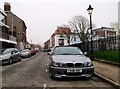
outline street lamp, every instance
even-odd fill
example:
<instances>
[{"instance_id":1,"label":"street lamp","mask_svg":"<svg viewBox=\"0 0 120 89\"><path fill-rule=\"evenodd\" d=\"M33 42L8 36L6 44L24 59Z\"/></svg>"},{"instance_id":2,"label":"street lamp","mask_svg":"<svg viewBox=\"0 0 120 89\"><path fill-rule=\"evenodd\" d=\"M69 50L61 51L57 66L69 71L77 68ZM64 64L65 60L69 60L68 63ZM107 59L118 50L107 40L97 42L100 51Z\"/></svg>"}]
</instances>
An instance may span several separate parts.
<instances>
[{"instance_id":1,"label":"street lamp","mask_svg":"<svg viewBox=\"0 0 120 89\"><path fill-rule=\"evenodd\" d=\"M88 13L90 16L90 23L91 35L91 55L90 59L93 60L94 60L93 53L93 42L92 38L93 34L92 29L92 18L91 20L92 16L93 9L90 4L87 10L88 12Z\"/></svg>"}]
</instances>

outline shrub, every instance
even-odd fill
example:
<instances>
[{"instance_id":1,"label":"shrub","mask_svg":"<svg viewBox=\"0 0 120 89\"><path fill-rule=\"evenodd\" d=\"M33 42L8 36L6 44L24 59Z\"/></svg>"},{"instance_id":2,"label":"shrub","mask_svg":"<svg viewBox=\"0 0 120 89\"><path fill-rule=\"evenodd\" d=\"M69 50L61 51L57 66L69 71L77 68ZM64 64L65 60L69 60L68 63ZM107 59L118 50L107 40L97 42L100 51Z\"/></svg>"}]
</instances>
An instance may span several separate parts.
<instances>
[{"instance_id":1,"label":"shrub","mask_svg":"<svg viewBox=\"0 0 120 89\"><path fill-rule=\"evenodd\" d=\"M119 55L118 57L119 51L117 50L98 50L100 51L95 51L94 50L93 55L95 58L102 59L108 61L110 61L118 63L119 61L119 57L118 59ZM91 55L89 51L88 54L89 57Z\"/></svg>"}]
</instances>

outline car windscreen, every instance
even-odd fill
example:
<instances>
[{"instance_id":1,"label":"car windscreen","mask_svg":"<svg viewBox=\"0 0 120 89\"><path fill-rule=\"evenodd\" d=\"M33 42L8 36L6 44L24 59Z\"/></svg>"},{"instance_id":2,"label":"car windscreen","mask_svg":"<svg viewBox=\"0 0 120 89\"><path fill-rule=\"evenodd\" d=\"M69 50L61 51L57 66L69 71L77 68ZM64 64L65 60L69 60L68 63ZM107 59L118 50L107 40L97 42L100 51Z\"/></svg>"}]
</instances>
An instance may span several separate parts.
<instances>
[{"instance_id":1,"label":"car windscreen","mask_svg":"<svg viewBox=\"0 0 120 89\"><path fill-rule=\"evenodd\" d=\"M22 52L28 52L30 50L26 49L24 50L20 51Z\"/></svg>"},{"instance_id":2,"label":"car windscreen","mask_svg":"<svg viewBox=\"0 0 120 89\"><path fill-rule=\"evenodd\" d=\"M9 49L2 49L1 53L3 54L7 54L11 52L13 50Z\"/></svg>"},{"instance_id":3,"label":"car windscreen","mask_svg":"<svg viewBox=\"0 0 120 89\"><path fill-rule=\"evenodd\" d=\"M0 52L0 54L3 54L4 50L5 49L1 49Z\"/></svg>"},{"instance_id":4,"label":"car windscreen","mask_svg":"<svg viewBox=\"0 0 120 89\"><path fill-rule=\"evenodd\" d=\"M83 55L83 53L79 48L75 47L56 47L53 52L54 55Z\"/></svg>"}]
</instances>

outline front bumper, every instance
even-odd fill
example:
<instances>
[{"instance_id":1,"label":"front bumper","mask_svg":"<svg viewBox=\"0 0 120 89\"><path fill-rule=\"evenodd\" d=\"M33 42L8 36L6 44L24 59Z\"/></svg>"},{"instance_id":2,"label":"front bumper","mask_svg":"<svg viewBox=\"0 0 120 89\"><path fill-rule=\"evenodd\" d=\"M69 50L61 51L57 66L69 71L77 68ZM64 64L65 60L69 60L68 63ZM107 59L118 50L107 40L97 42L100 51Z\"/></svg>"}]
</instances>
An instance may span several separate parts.
<instances>
[{"instance_id":1,"label":"front bumper","mask_svg":"<svg viewBox=\"0 0 120 89\"><path fill-rule=\"evenodd\" d=\"M19 56L24 57L28 57L30 55L28 54L22 54Z\"/></svg>"},{"instance_id":2,"label":"front bumper","mask_svg":"<svg viewBox=\"0 0 120 89\"><path fill-rule=\"evenodd\" d=\"M75 72L69 73L68 74L67 70L70 69L72 68L67 68L53 67L52 66L49 68L49 72L50 72L52 76L60 78L63 77L92 77L94 73L94 69L93 66L91 67L77 68L73 68L76 69L82 69L82 72L77 72L73 73Z\"/></svg>"},{"instance_id":3,"label":"front bumper","mask_svg":"<svg viewBox=\"0 0 120 89\"><path fill-rule=\"evenodd\" d=\"M3 59L5 60L0 60L0 65L4 64L9 63L9 59Z\"/></svg>"}]
</instances>

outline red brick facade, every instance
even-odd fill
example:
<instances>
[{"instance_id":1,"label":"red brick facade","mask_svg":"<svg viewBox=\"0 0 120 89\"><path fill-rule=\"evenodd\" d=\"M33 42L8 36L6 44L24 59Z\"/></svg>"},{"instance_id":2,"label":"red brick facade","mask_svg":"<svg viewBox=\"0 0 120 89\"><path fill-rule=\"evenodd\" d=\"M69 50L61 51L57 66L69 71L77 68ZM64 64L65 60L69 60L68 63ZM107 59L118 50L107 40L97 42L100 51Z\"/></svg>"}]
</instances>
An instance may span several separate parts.
<instances>
[{"instance_id":1,"label":"red brick facade","mask_svg":"<svg viewBox=\"0 0 120 89\"><path fill-rule=\"evenodd\" d=\"M54 47L55 47L55 36L58 35L70 35L71 33L71 32L70 28L66 27L58 27L56 31L52 34L51 39L51 46ZM45 49L49 50L50 48L50 39L44 43L44 49Z\"/></svg>"}]
</instances>

